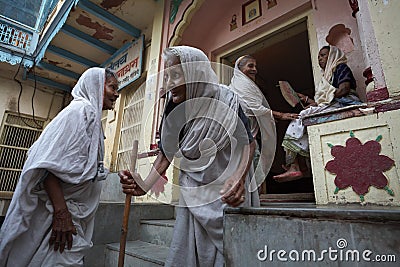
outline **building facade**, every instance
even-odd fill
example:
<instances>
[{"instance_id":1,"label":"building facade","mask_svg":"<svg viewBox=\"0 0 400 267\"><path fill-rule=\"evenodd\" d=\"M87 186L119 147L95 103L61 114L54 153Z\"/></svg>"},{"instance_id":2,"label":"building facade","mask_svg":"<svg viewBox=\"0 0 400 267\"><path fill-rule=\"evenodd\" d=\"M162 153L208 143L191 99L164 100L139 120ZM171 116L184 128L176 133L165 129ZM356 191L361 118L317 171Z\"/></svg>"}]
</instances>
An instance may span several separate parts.
<instances>
[{"instance_id":1,"label":"building facade","mask_svg":"<svg viewBox=\"0 0 400 267\"><path fill-rule=\"evenodd\" d=\"M299 106L294 108L286 103L276 85L281 80L287 80L296 90L312 97L321 76L317 58L319 48L328 44L337 46L345 52L357 83L357 92L364 105L327 114L320 114L304 120L309 134L312 175L290 185L277 185L267 177L262 193L262 201L267 206L272 203L308 203L295 206L300 213L310 206L338 208L342 216L336 220L339 225L345 219L346 206L361 212L358 218L367 218L370 211L362 212L369 207L392 211L392 221L399 221L400 191L400 178L397 166L400 162L400 151L396 134L400 129L400 77L397 73L400 54L400 21L397 17L400 7L400 1L306 0L243 0L239 1L223 0L159 0L155 1L137 1L136 6L128 1L116 6L102 6L102 1L91 1L97 6L127 22L129 17L137 17L136 25L141 32L133 41L143 36L141 76L122 88L114 110L103 113L103 125L106 137L105 163L114 174L105 183L101 200L105 202L123 202L124 198L115 174L118 170L131 168L130 163L133 140L139 140L139 153L136 169L143 177L147 175L157 154L158 131L165 101L160 95L163 78L160 73L163 68L161 55L164 48L177 45L189 45L203 50L211 61L231 66L240 55L251 54L258 60L258 84L273 109L283 112L300 112ZM37 72L44 79L32 79L29 63L25 66L23 53L19 52L19 59L10 60L2 43L0 70L0 114L2 121L0 136L0 210L4 216L28 149L37 138L44 127L70 100L69 91L78 77L72 72L81 73L89 66L68 62L73 58L70 53L67 62L51 56L55 54L55 46L79 56L79 50L91 51L86 55L80 55L95 65L104 66L111 61L130 39L126 29L114 30L114 39L94 37L99 25L110 28L115 21L86 1L66 1L76 5L68 18L58 18L56 27L44 26L47 32L55 31L37 57L44 62ZM177 183L178 172L176 168L170 168L146 196L135 198L135 203L175 203L180 195ZM344 160L350 155L359 159L353 167L340 172L351 182L342 186L335 183L338 172L327 167L329 161ZM277 121L278 144L271 173L275 174L283 171L284 152L280 145L288 123ZM87 37L98 50L109 48L108 52L100 52L77 41L81 35L64 25L78 28L83 24L87 25L81 31L102 42L102 45ZM57 59L63 63L57 74L46 74L46 66ZM343 158L335 157L332 148L341 146L349 150ZM222 83L229 84L231 73L222 73L217 70ZM85 12L92 14L90 23L78 23ZM359 195L355 189L368 182L368 192ZM361 148L354 154L350 143L357 138ZM335 215L318 210L318 214L330 221ZM273 217L277 215L266 208L265 213L252 215ZM385 168L379 160L383 157L393 164ZM133 9L138 13L124 15L123 10ZM373 180L380 178L383 182L377 187ZM290 209L278 215L296 214ZM140 14L139 7L151 11ZM391 231L399 231L394 224ZM306 216L313 217L316 213L312 212ZM377 221L386 216L379 214ZM60 5L55 10L64 10ZM94 14L86 10L97 10Z\"/></svg>"}]
</instances>

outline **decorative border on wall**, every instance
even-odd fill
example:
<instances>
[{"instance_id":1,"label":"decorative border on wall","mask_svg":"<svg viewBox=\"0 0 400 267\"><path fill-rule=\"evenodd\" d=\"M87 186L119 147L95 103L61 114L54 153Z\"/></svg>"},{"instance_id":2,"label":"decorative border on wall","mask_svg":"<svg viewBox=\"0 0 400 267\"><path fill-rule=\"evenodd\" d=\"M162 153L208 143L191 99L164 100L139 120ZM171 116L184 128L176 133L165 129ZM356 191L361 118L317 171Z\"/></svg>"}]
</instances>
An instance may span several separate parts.
<instances>
[{"instance_id":1,"label":"decorative border on wall","mask_svg":"<svg viewBox=\"0 0 400 267\"><path fill-rule=\"evenodd\" d=\"M175 27L172 35L168 42L168 46L171 46L178 45L182 38L182 35L185 30L190 23L193 16L196 12L201 6L204 1L205 0L192 0L191 4L189 5L183 13L182 17Z\"/></svg>"}]
</instances>

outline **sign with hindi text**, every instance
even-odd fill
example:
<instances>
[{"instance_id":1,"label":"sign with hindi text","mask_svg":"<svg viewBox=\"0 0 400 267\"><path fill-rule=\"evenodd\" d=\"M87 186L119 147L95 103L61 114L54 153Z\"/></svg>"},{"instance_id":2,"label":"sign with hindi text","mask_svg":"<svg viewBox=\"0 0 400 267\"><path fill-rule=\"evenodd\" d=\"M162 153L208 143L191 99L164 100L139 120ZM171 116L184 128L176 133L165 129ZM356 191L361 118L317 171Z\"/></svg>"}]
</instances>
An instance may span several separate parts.
<instances>
[{"instance_id":1,"label":"sign with hindi text","mask_svg":"<svg viewBox=\"0 0 400 267\"><path fill-rule=\"evenodd\" d=\"M126 45L119 50L108 60L104 64L104 66L112 70L117 74L118 78L118 86L120 90L132 82L136 80L141 76L142 72L143 49L144 45L144 37L143 35L133 42Z\"/></svg>"}]
</instances>

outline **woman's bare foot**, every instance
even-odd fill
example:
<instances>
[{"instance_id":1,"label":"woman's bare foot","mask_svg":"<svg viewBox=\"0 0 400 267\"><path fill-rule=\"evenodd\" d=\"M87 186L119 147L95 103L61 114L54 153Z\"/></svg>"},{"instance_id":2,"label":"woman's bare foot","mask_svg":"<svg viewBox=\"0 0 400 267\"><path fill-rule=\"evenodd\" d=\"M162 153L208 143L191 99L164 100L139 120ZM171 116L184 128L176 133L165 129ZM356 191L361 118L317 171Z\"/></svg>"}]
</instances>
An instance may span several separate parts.
<instances>
[{"instance_id":1,"label":"woman's bare foot","mask_svg":"<svg viewBox=\"0 0 400 267\"><path fill-rule=\"evenodd\" d=\"M286 169L286 172L282 173L283 174L273 176L273 179L278 182L287 182L297 180L303 178L304 176L303 172L300 170L299 165L294 163L289 166L289 168L283 168Z\"/></svg>"}]
</instances>

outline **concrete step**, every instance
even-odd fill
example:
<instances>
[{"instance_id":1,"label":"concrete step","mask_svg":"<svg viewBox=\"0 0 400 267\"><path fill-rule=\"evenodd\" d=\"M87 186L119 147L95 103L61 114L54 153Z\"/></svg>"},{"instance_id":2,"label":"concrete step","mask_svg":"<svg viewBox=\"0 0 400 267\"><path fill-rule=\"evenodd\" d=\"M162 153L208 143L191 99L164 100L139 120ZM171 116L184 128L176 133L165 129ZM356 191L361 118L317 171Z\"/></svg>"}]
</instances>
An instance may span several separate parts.
<instances>
[{"instance_id":1,"label":"concrete step","mask_svg":"<svg viewBox=\"0 0 400 267\"><path fill-rule=\"evenodd\" d=\"M140 220L140 240L157 245L169 247L172 241L173 229L175 222L172 218L171 220Z\"/></svg>"},{"instance_id":2,"label":"concrete step","mask_svg":"<svg viewBox=\"0 0 400 267\"><path fill-rule=\"evenodd\" d=\"M125 254L124 267L155 267L164 266L164 263L168 254L169 248L164 246L161 246L137 240L139 241L129 241L126 243ZM107 244L106 249L105 262L104 266L118 266L119 248L119 243Z\"/></svg>"}]
</instances>

